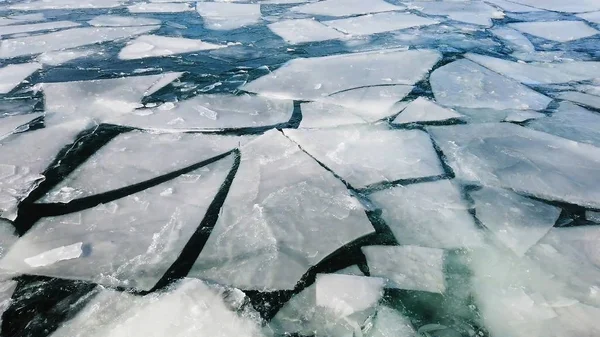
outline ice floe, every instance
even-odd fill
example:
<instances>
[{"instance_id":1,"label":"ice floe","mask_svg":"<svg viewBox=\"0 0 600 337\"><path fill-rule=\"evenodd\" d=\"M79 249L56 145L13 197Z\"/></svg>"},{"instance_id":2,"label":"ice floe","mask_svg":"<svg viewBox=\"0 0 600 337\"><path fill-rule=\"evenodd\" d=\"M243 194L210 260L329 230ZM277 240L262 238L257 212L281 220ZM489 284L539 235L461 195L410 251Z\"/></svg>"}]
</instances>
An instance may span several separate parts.
<instances>
[{"instance_id":1,"label":"ice floe","mask_svg":"<svg viewBox=\"0 0 600 337\"><path fill-rule=\"evenodd\" d=\"M440 175L444 173L436 153L427 134L417 130L390 130L384 127L376 126L350 126L345 128L311 130L307 129L297 130L287 129L283 132L311 155L330 169L355 188L362 188L375 183Z\"/></svg>"},{"instance_id":2,"label":"ice floe","mask_svg":"<svg viewBox=\"0 0 600 337\"><path fill-rule=\"evenodd\" d=\"M11 64L4 67L0 68L0 94L5 94L10 92L28 77L41 68L41 64L37 63L23 63L21 64Z\"/></svg>"},{"instance_id":3,"label":"ice floe","mask_svg":"<svg viewBox=\"0 0 600 337\"><path fill-rule=\"evenodd\" d=\"M546 199L563 201L591 207L600 207L600 183L595 177L600 173L600 149L591 145L580 143L512 124L502 123L500 124L476 124L435 127L429 127L428 130L446 157L458 179L490 186L504 187L526 194ZM552 156L547 155L548 149L552 149Z\"/></svg>"},{"instance_id":4,"label":"ice floe","mask_svg":"<svg viewBox=\"0 0 600 337\"><path fill-rule=\"evenodd\" d=\"M548 40L560 42L567 42L576 40L596 35L600 32L581 21L547 21L545 22L522 22L509 24L510 27L531 35L543 38Z\"/></svg>"},{"instance_id":5,"label":"ice floe","mask_svg":"<svg viewBox=\"0 0 600 337\"><path fill-rule=\"evenodd\" d=\"M345 317L357 312L363 311L369 308L374 307L383 295L383 289L385 282L383 278L335 274L319 274L316 278L316 305L327 309L333 312L338 316Z\"/></svg>"},{"instance_id":6,"label":"ice floe","mask_svg":"<svg viewBox=\"0 0 600 337\"><path fill-rule=\"evenodd\" d=\"M353 109L338 105L328 103L316 102L310 102L301 104L302 120L299 126L301 128L311 128L334 127L344 125L368 123L358 115L354 113Z\"/></svg>"},{"instance_id":7,"label":"ice floe","mask_svg":"<svg viewBox=\"0 0 600 337\"><path fill-rule=\"evenodd\" d=\"M502 9L509 12L518 13L532 12L541 11L541 9L535 7L523 5L519 4L514 1L502 0L484 0L488 3L497 6Z\"/></svg>"},{"instance_id":8,"label":"ice floe","mask_svg":"<svg viewBox=\"0 0 600 337\"><path fill-rule=\"evenodd\" d=\"M390 51L370 52L338 55L314 58L300 58L292 60L270 74L261 77L241 87L244 90L274 97L313 100L350 89L371 86L398 84L411 85L423 78L426 73L440 59L440 53L429 50L388 50Z\"/></svg>"},{"instance_id":9,"label":"ice floe","mask_svg":"<svg viewBox=\"0 0 600 337\"><path fill-rule=\"evenodd\" d=\"M401 246L368 246L361 248L366 257L369 268L370 275L385 278L389 280L387 287L411 290L425 291L439 293L445 292L444 267L444 251L441 249L406 245Z\"/></svg>"},{"instance_id":10,"label":"ice floe","mask_svg":"<svg viewBox=\"0 0 600 337\"><path fill-rule=\"evenodd\" d=\"M471 61L462 59L438 68L431 73L430 82L436 101L446 106L473 108L491 108L501 110L514 108L524 110L530 109L537 110L542 110L550 103L551 99L515 81L502 76Z\"/></svg>"},{"instance_id":11,"label":"ice floe","mask_svg":"<svg viewBox=\"0 0 600 337\"><path fill-rule=\"evenodd\" d=\"M246 4L230 3L208 2L198 2L196 5L196 9L202 18L204 22L205 27L212 30L231 30L259 23L261 19L261 10L259 4Z\"/></svg>"},{"instance_id":12,"label":"ice floe","mask_svg":"<svg viewBox=\"0 0 600 337\"><path fill-rule=\"evenodd\" d=\"M304 273L311 267L342 246L374 231L359 202L351 196L342 183L278 131L272 130L241 147L241 163L214 229L189 275L242 289L271 290L293 289Z\"/></svg>"},{"instance_id":13,"label":"ice floe","mask_svg":"<svg viewBox=\"0 0 600 337\"><path fill-rule=\"evenodd\" d=\"M453 20L476 25L489 26L493 25L492 24L491 18L503 18L503 13L497 9L483 2L477 1L416 1L410 3L410 9L415 9L425 14L432 15L447 16Z\"/></svg>"},{"instance_id":14,"label":"ice floe","mask_svg":"<svg viewBox=\"0 0 600 337\"><path fill-rule=\"evenodd\" d=\"M579 14L577 16L587 21L594 23L600 24L600 11L596 11L598 12L585 13Z\"/></svg>"},{"instance_id":15,"label":"ice floe","mask_svg":"<svg viewBox=\"0 0 600 337\"><path fill-rule=\"evenodd\" d=\"M55 66L63 64L73 60L85 57L95 54L98 51L91 49L87 50L74 50L56 51L46 52L39 55L35 60L43 64Z\"/></svg>"},{"instance_id":16,"label":"ice floe","mask_svg":"<svg viewBox=\"0 0 600 337\"><path fill-rule=\"evenodd\" d=\"M292 8L291 11L313 15L338 16L348 16L352 15L374 13L401 10L406 7L393 5L383 0L372 0L367 2L359 0L327 0L323 1L301 5Z\"/></svg>"},{"instance_id":17,"label":"ice floe","mask_svg":"<svg viewBox=\"0 0 600 337\"><path fill-rule=\"evenodd\" d=\"M161 21L156 19L140 17L121 16L113 15L102 15L94 17L92 20L88 21L88 23L93 26L100 27L110 27L133 26L139 26L160 25Z\"/></svg>"},{"instance_id":18,"label":"ice floe","mask_svg":"<svg viewBox=\"0 0 600 337\"><path fill-rule=\"evenodd\" d=\"M54 0L50 1L44 0L39 0L35 1L15 3L10 5L9 8L15 10L34 10L57 9L83 9L106 8L111 8L120 6L125 2L121 0L97 0L86 2L88 1L70 0Z\"/></svg>"},{"instance_id":19,"label":"ice floe","mask_svg":"<svg viewBox=\"0 0 600 337\"><path fill-rule=\"evenodd\" d=\"M595 11L600 9L600 4L593 0L576 0L567 2L560 0L511 0L511 2L522 4L527 6L560 12L570 12L574 13Z\"/></svg>"},{"instance_id":20,"label":"ice floe","mask_svg":"<svg viewBox=\"0 0 600 337\"><path fill-rule=\"evenodd\" d=\"M575 103L593 108L600 110L600 96L593 95L579 92L575 91L565 91L567 92L562 92L555 97L564 100L568 100Z\"/></svg>"},{"instance_id":21,"label":"ice floe","mask_svg":"<svg viewBox=\"0 0 600 337\"><path fill-rule=\"evenodd\" d=\"M18 25L0 26L0 36L10 35L12 34L32 32L38 31L51 30L55 30L65 28L69 28L73 27L80 26L80 24L70 21L56 21L52 22Z\"/></svg>"},{"instance_id":22,"label":"ice floe","mask_svg":"<svg viewBox=\"0 0 600 337\"><path fill-rule=\"evenodd\" d=\"M526 53L535 51L534 45L523 34L516 30L504 26L502 27L495 27L489 30L490 32L506 42L512 49L522 52Z\"/></svg>"},{"instance_id":23,"label":"ice floe","mask_svg":"<svg viewBox=\"0 0 600 337\"><path fill-rule=\"evenodd\" d=\"M398 116L394 119L393 123L400 124L422 122L444 121L450 119L459 119L463 116L450 109L444 108L425 98L419 97L407 105Z\"/></svg>"},{"instance_id":24,"label":"ice floe","mask_svg":"<svg viewBox=\"0 0 600 337\"><path fill-rule=\"evenodd\" d=\"M352 35L367 35L386 32L408 28L431 25L439 23L438 21L408 13L392 12L385 12L354 17L327 21L322 22L328 26Z\"/></svg>"},{"instance_id":25,"label":"ice floe","mask_svg":"<svg viewBox=\"0 0 600 337\"><path fill-rule=\"evenodd\" d=\"M206 50L211 50L226 47L224 46L205 42L198 40L183 38L152 35L142 35L132 41L119 52L119 58L125 60L174 55L184 53Z\"/></svg>"},{"instance_id":26,"label":"ice floe","mask_svg":"<svg viewBox=\"0 0 600 337\"><path fill-rule=\"evenodd\" d=\"M367 334L368 337L406 337L413 336L417 333L412 326L409 319L398 312L398 311L387 306L380 306L378 310L371 329Z\"/></svg>"},{"instance_id":27,"label":"ice floe","mask_svg":"<svg viewBox=\"0 0 600 337\"><path fill-rule=\"evenodd\" d=\"M185 3L139 3L127 7L128 11L132 13L176 13L181 12L192 11L193 9L189 4Z\"/></svg>"},{"instance_id":28,"label":"ice floe","mask_svg":"<svg viewBox=\"0 0 600 337\"><path fill-rule=\"evenodd\" d=\"M0 140L9 136L14 133L28 130L28 123L41 116L41 114L37 113L30 114L26 114L6 116L0 119Z\"/></svg>"},{"instance_id":29,"label":"ice floe","mask_svg":"<svg viewBox=\"0 0 600 337\"><path fill-rule=\"evenodd\" d=\"M346 35L315 20L311 19L296 19L292 20L286 20L273 23L268 25L269 29L289 43L294 44L331 40L338 39L342 39L346 37Z\"/></svg>"},{"instance_id":30,"label":"ice floe","mask_svg":"<svg viewBox=\"0 0 600 337\"><path fill-rule=\"evenodd\" d=\"M369 195L369 199L373 202L375 206L382 209L382 217L390 228L396 239L401 245L414 245L433 248L459 248L466 247L470 248L482 245L482 234L468 210L468 206L463 199L460 189L454 182L447 180L412 184L404 186L399 186L376 192Z\"/></svg>"}]
</instances>

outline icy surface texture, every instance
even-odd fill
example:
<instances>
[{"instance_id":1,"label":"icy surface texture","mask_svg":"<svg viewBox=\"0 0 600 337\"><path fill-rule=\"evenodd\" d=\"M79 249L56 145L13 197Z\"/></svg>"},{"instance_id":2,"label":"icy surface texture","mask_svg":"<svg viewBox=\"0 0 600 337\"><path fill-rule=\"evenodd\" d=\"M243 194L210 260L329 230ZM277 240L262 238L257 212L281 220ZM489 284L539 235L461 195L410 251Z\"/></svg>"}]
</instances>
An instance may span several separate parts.
<instances>
[{"instance_id":1,"label":"icy surface texture","mask_svg":"<svg viewBox=\"0 0 600 337\"><path fill-rule=\"evenodd\" d=\"M429 122L442 121L450 119L458 119L463 116L450 109L446 109L427 99L419 97L406 106L398 116L394 119L393 123L400 124L422 122Z\"/></svg>"},{"instance_id":2,"label":"icy surface texture","mask_svg":"<svg viewBox=\"0 0 600 337\"><path fill-rule=\"evenodd\" d=\"M4 94L8 93L16 87L26 78L42 67L39 63L25 63L23 64L19 64L9 65L5 67L0 68L0 94Z\"/></svg>"},{"instance_id":3,"label":"icy surface texture","mask_svg":"<svg viewBox=\"0 0 600 337\"><path fill-rule=\"evenodd\" d=\"M261 12L259 4L247 4L208 2L198 2L196 5L196 9L204 21L204 23L208 29L217 30L230 30L239 28L250 25L257 24L261 19Z\"/></svg>"},{"instance_id":4,"label":"icy surface texture","mask_svg":"<svg viewBox=\"0 0 600 337\"><path fill-rule=\"evenodd\" d=\"M168 37L153 35L143 35L134 40L124 48L123 48L119 54L119 58L124 60L135 59L150 57L168 56L170 55L222 48L222 46L191 39Z\"/></svg>"},{"instance_id":5,"label":"icy surface texture","mask_svg":"<svg viewBox=\"0 0 600 337\"><path fill-rule=\"evenodd\" d=\"M412 27L416 27L436 24L440 22L425 18L412 14L393 12L386 12L343 19L324 21L326 25L340 31L353 35L367 35L403 29Z\"/></svg>"},{"instance_id":6,"label":"icy surface texture","mask_svg":"<svg viewBox=\"0 0 600 337\"><path fill-rule=\"evenodd\" d=\"M306 4L291 8L291 11L313 15L340 16L348 16L352 15L374 13L391 11L404 9L404 7L392 5L382 0L375 0L367 2L356 0L327 0L319 2Z\"/></svg>"}]
</instances>

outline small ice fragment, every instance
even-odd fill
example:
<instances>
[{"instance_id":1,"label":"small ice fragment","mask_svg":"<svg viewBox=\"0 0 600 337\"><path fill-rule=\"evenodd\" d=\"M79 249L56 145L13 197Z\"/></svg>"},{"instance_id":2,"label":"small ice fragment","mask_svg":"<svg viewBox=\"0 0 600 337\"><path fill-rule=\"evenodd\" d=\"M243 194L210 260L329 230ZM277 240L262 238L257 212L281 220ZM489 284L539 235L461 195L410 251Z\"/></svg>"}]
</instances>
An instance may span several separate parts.
<instances>
[{"instance_id":1,"label":"small ice fragment","mask_svg":"<svg viewBox=\"0 0 600 337\"><path fill-rule=\"evenodd\" d=\"M297 44L301 43L314 42L345 38L346 35L315 20L309 19L296 19L294 20L285 20L273 23L268 25L269 29L290 44Z\"/></svg>"},{"instance_id":2,"label":"small ice fragment","mask_svg":"<svg viewBox=\"0 0 600 337\"><path fill-rule=\"evenodd\" d=\"M25 258L24 261L30 266L35 268L47 266L58 262L68 260L75 259L81 256L82 252L82 241L77 243L52 249L31 257Z\"/></svg>"},{"instance_id":3,"label":"small ice fragment","mask_svg":"<svg viewBox=\"0 0 600 337\"><path fill-rule=\"evenodd\" d=\"M197 51L217 49L225 47L226 46L204 42L199 40L183 38L152 35L142 35L132 41L119 52L119 59L125 60L136 59L151 57L166 56Z\"/></svg>"},{"instance_id":4,"label":"small ice fragment","mask_svg":"<svg viewBox=\"0 0 600 337\"><path fill-rule=\"evenodd\" d=\"M370 331L365 335L368 337L409 337L416 336L416 332L413 327L409 319L398 312L398 311L387 306L379 306L373 325Z\"/></svg>"},{"instance_id":5,"label":"small ice fragment","mask_svg":"<svg viewBox=\"0 0 600 337\"><path fill-rule=\"evenodd\" d=\"M375 306L383 294L383 288L385 283L384 279L380 278L361 276L334 274L318 274L316 280L316 302L317 306L324 307L334 312L341 317L348 316L356 312L363 311L371 307Z\"/></svg>"},{"instance_id":6,"label":"small ice fragment","mask_svg":"<svg viewBox=\"0 0 600 337\"><path fill-rule=\"evenodd\" d=\"M587 220L600 224L600 212L596 211L586 211L585 215Z\"/></svg>"},{"instance_id":7,"label":"small ice fragment","mask_svg":"<svg viewBox=\"0 0 600 337\"><path fill-rule=\"evenodd\" d=\"M55 66L68 62L72 60L80 58L89 56L97 52L93 50L80 50L82 51L74 50L66 50L64 51L56 51L46 52L39 55L36 59L39 63Z\"/></svg>"},{"instance_id":8,"label":"small ice fragment","mask_svg":"<svg viewBox=\"0 0 600 337\"><path fill-rule=\"evenodd\" d=\"M413 101L394 119L393 123L398 124L421 122L442 121L450 119L457 119L463 116L450 109L446 109L427 99L422 97L419 97Z\"/></svg>"},{"instance_id":9,"label":"small ice fragment","mask_svg":"<svg viewBox=\"0 0 600 337\"><path fill-rule=\"evenodd\" d=\"M583 105L596 109L600 109L600 96L592 95L584 93L573 91L565 91L567 92L562 92L556 96L557 98L567 100Z\"/></svg>"},{"instance_id":10,"label":"small ice fragment","mask_svg":"<svg viewBox=\"0 0 600 337\"><path fill-rule=\"evenodd\" d=\"M259 4L246 4L230 3L208 2L198 2L196 5L196 9L202 18L204 22L205 27L212 30L231 30L259 23L261 19L261 12Z\"/></svg>"},{"instance_id":11,"label":"small ice fragment","mask_svg":"<svg viewBox=\"0 0 600 337\"><path fill-rule=\"evenodd\" d=\"M4 94L8 93L16 87L25 79L38 70L42 67L40 63L24 63L20 64L11 64L4 67L0 68L0 94Z\"/></svg>"},{"instance_id":12,"label":"small ice fragment","mask_svg":"<svg viewBox=\"0 0 600 337\"><path fill-rule=\"evenodd\" d=\"M73 27L80 26L80 24L74 22L68 21L55 21L51 22L32 24L16 25L4 26L0 26L0 36L21 33L33 32L37 31L50 30L54 30L64 28L69 28Z\"/></svg>"}]
</instances>

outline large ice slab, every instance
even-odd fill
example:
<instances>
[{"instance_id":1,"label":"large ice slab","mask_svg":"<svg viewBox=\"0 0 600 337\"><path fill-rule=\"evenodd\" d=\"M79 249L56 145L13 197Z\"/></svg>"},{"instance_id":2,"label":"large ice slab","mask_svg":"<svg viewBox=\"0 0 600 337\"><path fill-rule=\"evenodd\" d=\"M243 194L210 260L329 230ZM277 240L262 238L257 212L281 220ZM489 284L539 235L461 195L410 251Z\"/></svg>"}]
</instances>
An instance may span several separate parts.
<instances>
[{"instance_id":1,"label":"large ice slab","mask_svg":"<svg viewBox=\"0 0 600 337\"><path fill-rule=\"evenodd\" d=\"M121 337L142 336L153 337L170 336L177 337L200 336L229 337L233 336L246 337L262 337L260 322L244 312L237 313L222 299L225 295L222 290L208 285L199 280L184 279L165 291L139 297L128 293L100 288L95 289L96 294L76 316L60 325L50 337L80 337L82 333L91 337Z\"/></svg>"},{"instance_id":2,"label":"large ice slab","mask_svg":"<svg viewBox=\"0 0 600 337\"><path fill-rule=\"evenodd\" d=\"M318 2L301 5L290 9L294 12L316 15L337 16L348 16L352 15L374 13L392 11L404 9L406 7L396 6L382 0L372 0L367 2L359 0L326 0Z\"/></svg>"},{"instance_id":3,"label":"large ice slab","mask_svg":"<svg viewBox=\"0 0 600 337\"><path fill-rule=\"evenodd\" d=\"M595 23L600 24L600 11L596 11L598 12L595 12L579 14L577 16L587 21Z\"/></svg>"},{"instance_id":4,"label":"large ice slab","mask_svg":"<svg viewBox=\"0 0 600 337\"><path fill-rule=\"evenodd\" d=\"M0 58L9 58L27 55L37 54L50 51L73 48L86 45L127 38L138 35L148 33L159 28L159 26L145 26L143 27L92 27L74 28L46 34L31 36L2 40L0 44Z\"/></svg>"},{"instance_id":5,"label":"large ice slab","mask_svg":"<svg viewBox=\"0 0 600 337\"><path fill-rule=\"evenodd\" d=\"M431 25L439 23L438 21L408 13L390 12L372 14L343 19L332 20L328 21L323 21L323 23L340 31L354 35L368 35L415 27Z\"/></svg>"},{"instance_id":6,"label":"large ice slab","mask_svg":"<svg viewBox=\"0 0 600 337\"><path fill-rule=\"evenodd\" d=\"M505 43L513 49L520 52L527 53L534 52L535 48L528 38L518 31L514 29L503 26L491 28L490 32L506 42Z\"/></svg>"},{"instance_id":7,"label":"large ice slab","mask_svg":"<svg viewBox=\"0 0 600 337\"><path fill-rule=\"evenodd\" d=\"M0 94L5 94L10 92L16 87L24 80L42 67L40 63L23 63L21 64L11 64L4 67L0 68Z\"/></svg>"},{"instance_id":8,"label":"large ice slab","mask_svg":"<svg viewBox=\"0 0 600 337\"><path fill-rule=\"evenodd\" d=\"M553 227L562 210L542 202L521 196L508 190L489 188L485 187L480 190L470 193L475 203L474 205L477 217L487 229L491 231L496 239L519 256L524 255L529 248L535 244Z\"/></svg>"},{"instance_id":9,"label":"large ice slab","mask_svg":"<svg viewBox=\"0 0 600 337\"><path fill-rule=\"evenodd\" d=\"M176 259L201 222L207 209L233 165L233 158L230 156L217 162L190 172L163 183L105 204L74 213L40 219L28 232L15 243L0 263L0 268L12 272L84 280L110 286L131 287L142 290L149 290L158 282ZM128 171L141 172L143 168Z\"/></svg>"},{"instance_id":10,"label":"large ice slab","mask_svg":"<svg viewBox=\"0 0 600 337\"><path fill-rule=\"evenodd\" d=\"M518 4L518 3L506 0L486 0L486 2L491 4L497 6L502 9L509 12L518 13L532 12L541 11L541 9L529 6Z\"/></svg>"},{"instance_id":11,"label":"large ice slab","mask_svg":"<svg viewBox=\"0 0 600 337\"><path fill-rule=\"evenodd\" d=\"M89 25L100 27L109 27L132 26L139 26L156 25L160 25L161 21L156 19L140 17L125 16L109 15L99 15L88 21Z\"/></svg>"},{"instance_id":12,"label":"large ice slab","mask_svg":"<svg viewBox=\"0 0 600 337\"><path fill-rule=\"evenodd\" d=\"M448 16L452 20L478 25L487 26L491 26L492 24L491 18L503 18L503 13L497 9L483 2L477 1L416 1L410 3L411 7L425 14L432 15Z\"/></svg>"},{"instance_id":13,"label":"large ice slab","mask_svg":"<svg viewBox=\"0 0 600 337\"><path fill-rule=\"evenodd\" d=\"M515 62L483 55L469 53L465 55L466 58L496 72L526 84L539 84L562 83L573 81L578 81L591 80L600 77L600 62L588 61L576 61L560 63L533 63Z\"/></svg>"},{"instance_id":14,"label":"large ice slab","mask_svg":"<svg viewBox=\"0 0 600 337\"><path fill-rule=\"evenodd\" d=\"M584 12L588 12L598 10L600 10L600 4L593 0L578 0L570 1L566 2L561 0L510 0L513 2L529 6L553 11L564 12L571 12L575 13Z\"/></svg>"},{"instance_id":15,"label":"large ice slab","mask_svg":"<svg viewBox=\"0 0 600 337\"><path fill-rule=\"evenodd\" d=\"M315 20L311 19L297 19L293 20L285 20L273 23L268 25L269 29L289 43L294 44L331 40L338 39L342 39L346 37L346 35Z\"/></svg>"},{"instance_id":16,"label":"large ice slab","mask_svg":"<svg viewBox=\"0 0 600 337\"><path fill-rule=\"evenodd\" d=\"M261 77L241 87L244 90L258 93L262 95L287 98L314 100L349 89L380 85L400 84L411 85L423 78L427 71L440 59L440 55L437 51L425 50L388 50L383 51L346 54L313 58L300 58L292 60L270 74Z\"/></svg>"},{"instance_id":17,"label":"large ice slab","mask_svg":"<svg viewBox=\"0 0 600 337\"><path fill-rule=\"evenodd\" d=\"M21 24L29 22L44 21L45 17L43 13L37 13L33 14L15 14L4 17L0 17L0 26L10 25L15 24Z\"/></svg>"},{"instance_id":18,"label":"large ice slab","mask_svg":"<svg viewBox=\"0 0 600 337\"><path fill-rule=\"evenodd\" d=\"M600 96L593 95L579 92L575 91L565 91L567 92L562 92L555 97L557 98L567 100L582 105L597 109L600 109Z\"/></svg>"},{"instance_id":19,"label":"large ice slab","mask_svg":"<svg viewBox=\"0 0 600 337\"><path fill-rule=\"evenodd\" d=\"M421 122L443 121L450 119L457 119L463 117L460 114L450 109L444 108L425 98L419 97L407 105L398 116L394 119L393 123L398 124Z\"/></svg>"},{"instance_id":20,"label":"large ice slab","mask_svg":"<svg viewBox=\"0 0 600 337\"><path fill-rule=\"evenodd\" d=\"M215 227L198 259L189 275L195 277L245 289L268 290L292 289L308 269L342 246L374 231L358 201L351 196L342 183L278 131L272 130L241 147L241 163Z\"/></svg>"},{"instance_id":21,"label":"large ice slab","mask_svg":"<svg viewBox=\"0 0 600 337\"><path fill-rule=\"evenodd\" d=\"M428 130L446 157L457 178L465 181L512 189L518 192L547 199L564 201L585 206L600 207L600 182L596 178L600 172L600 148L580 143L512 124L502 123L500 124L476 124L441 127L430 127ZM548 156L548 149L552 149L552 156Z\"/></svg>"},{"instance_id":22,"label":"large ice slab","mask_svg":"<svg viewBox=\"0 0 600 337\"><path fill-rule=\"evenodd\" d=\"M444 173L436 153L427 134L417 130L391 130L381 126L352 126L330 130L288 129L284 130L285 134L298 144L313 157L330 169L355 188L361 188L376 183L440 175Z\"/></svg>"},{"instance_id":23,"label":"large ice slab","mask_svg":"<svg viewBox=\"0 0 600 337\"><path fill-rule=\"evenodd\" d=\"M329 310L341 317L345 317L357 312L363 311L376 305L383 295L383 291L385 280L381 278L360 276L335 274L318 274L315 281L316 287L316 304Z\"/></svg>"},{"instance_id":24,"label":"large ice slab","mask_svg":"<svg viewBox=\"0 0 600 337\"><path fill-rule=\"evenodd\" d=\"M425 291L437 293L444 293L445 289L444 268L444 251L441 249L407 245L403 246L367 246L362 248L362 251L366 257L369 268L370 275L385 278L389 280L387 287L411 290Z\"/></svg>"},{"instance_id":25,"label":"large ice slab","mask_svg":"<svg viewBox=\"0 0 600 337\"><path fill-rule=\"evenodd\" d=\"M221 94L198 95L175 106L166 105L151 109L145 109L116 116L109 121L119 124L147 129L173 131L202 130L212 130L265 127L288 122L292 116L293 110L293 101L289 100L270 99L264 97L246 94L239 95Z\"/></svg>"},{"instance_id":26,"label":"large ice slab","mask_svg":"<svg viewBox=\"0 0 600 337\"><path fill-rule=\"evenodd\" d=\"M142 35L132 41L119 52L119 58L125 60L165 56L191 52L216 49L225 47L225 46L204 42L199 40L183 38L152 35Z\"/></svg>"},{"instance_id":27,"label":"large ice slab","mask_svg":"<svg viewBox=\"0 0 600 337\"><path fill-rule=\"evenodd\" d=\"M567 102L561 102L559 106L553 114L547 117L534 120L527 124L527 127L572 140L593 145L600 147L600 114L593 112L574 104Z\"/></svg>"},{"instance_id":28,"label":"large ice slab","mask_svg":"<svg viewBox=\"0 0 600 337\"><path fill-rule=\"evenodd\" d=\"M382 209L382 217L390 228L396 239L401 245L415 245L433 248L449 248L476 247L482 244L482 235L468 211L468 206L461 196L460 190L452 181L446 180L438 181L399 186L376 192L369 195L369 199L373 202L375 206Z\"/></svg>"},{"instance_id":29,"label":"large ice slab","mask_svg":"<svg viewBox=\"0 0 600 337\"><path fill-rule=\"evenodd\" d=\"M39 55L36 59L39 63L55 66L63 64L73 60L85 57L92 55L99 51L92 49L88 50L76 50L54 51L46 52Z\"/></svg>"},{"instance_id":30,"label":"large ice slab","mask_svg":"<svg viewBox=\"0 0 600 337\"><path fill-rule=\"evenodd\" d=\"M132 13L176 13L181 12L192 11L193 9L189 4L185 3L138 3L127 7L128 11Z\"/></svg>"},{"instance_id":31,"label":"large ice slab","mask_svg":"<svg viewBox=\"0 0 600 337\"><path fill-rule=\"evenodd\" d=\"M447 106L473 108L491 108L501 110L514 108L524 110L530 109L537 110L542 110L550 103L551 99L515 81L502 76L471 61L462 59L441 67L432 72L430 79L431 86L437 102Z\"/></svg>"},{"instance_id":32,"label":"large ice slab","mask_svg":"<svg viewBox=\"0 0 600 337\"><path fill-rule=\"evenodd\" d=\"M544 22L522 22L509 24L509 26L525 33L549 40L560 42L567 42L596 35L600 32L584 23L583 21L548 21Z\"/></svg>"},{"instance_id":33,"label":"large ice slab","mask_svg":"<svg viewBox=\"0 0 600 337\"><path fill-rule=\"evenodd\" d=\"M353 109L334 104L318 102L310 102L301 104L302 120L299 127L302 128L311 128L334 127L343 125L360 124L366 123L368 122L355 113Z\"/></svg>"},{"instance_id":34,"label":"large ice slab","mask_svg":"<svg viewBox=\"0 0 600 337\"><path fill-rule=\"evenodd\" d=\"M45 100L45 111L55 113L48 122L82 118L82 116L92 118L101 122L128 113L141 106L141 101L143 97L151 94L178 78L183 73L165 73L156 75L123 77L122 78L82 81L47 83L42 84Z\"/></svg>"},{"instance_id":35,"label":"large ice slab","mask_svg":"<svg viewBox=\"0 0 600 337\"><path fill-rule=\"evenodd\" d=\"M244 4L230 3L208 2L198 2L196 5L196 9L202 18L204 22L205 27L212 30L231 30L259 23L261 19L261 12L259 4Z\"/></svg>"},{"instance_id":36,"label":"large ice slab","mask_svg":"<svg viewBox=\"0 0 600 337\"><path fill-rule=\"evenodd\" d=\"M64 28L69 28L79 26L80 24L70 21L55 21L53 22L49 22L33 24L14 25L4 26L0 26L0 36L7 35L47 30L54 30Z\"/></svg>"},{"instance_id":37,"label":"large ice slab","mask_svg":"<svg viewBox=\"0 0 600 337\"><path fill-rule=\"evenodd\" d=\"M111 8L121 6L124 1L120 0L96 0L87 2L76 0L54 0L50 1L44 0L38 0L36 1L15 3L10 5L9 8L15 10L34 10L57 9L84 9L107 8Z\"/></svg>"}]
</instances>

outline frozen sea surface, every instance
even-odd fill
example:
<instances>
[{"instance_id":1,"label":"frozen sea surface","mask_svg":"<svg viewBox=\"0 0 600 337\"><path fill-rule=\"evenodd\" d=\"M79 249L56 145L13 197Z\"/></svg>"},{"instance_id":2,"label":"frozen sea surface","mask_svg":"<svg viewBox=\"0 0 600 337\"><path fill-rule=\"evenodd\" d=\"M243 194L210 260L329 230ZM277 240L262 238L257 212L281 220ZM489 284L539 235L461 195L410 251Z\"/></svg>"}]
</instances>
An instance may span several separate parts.
<instances>
[{"instance_id":1,"label":"frozen sea surface","mask_svg":"<svg viewBox=\"0 0 600 337\"><path fill-rule=\"evenodd\" d=\"M598 337L600 332L600 1L591 0L0 0L0 336L8 337Z\"/></svg>"}]
</instances>

